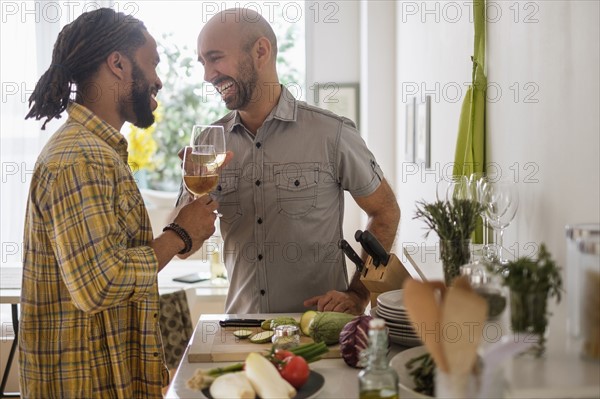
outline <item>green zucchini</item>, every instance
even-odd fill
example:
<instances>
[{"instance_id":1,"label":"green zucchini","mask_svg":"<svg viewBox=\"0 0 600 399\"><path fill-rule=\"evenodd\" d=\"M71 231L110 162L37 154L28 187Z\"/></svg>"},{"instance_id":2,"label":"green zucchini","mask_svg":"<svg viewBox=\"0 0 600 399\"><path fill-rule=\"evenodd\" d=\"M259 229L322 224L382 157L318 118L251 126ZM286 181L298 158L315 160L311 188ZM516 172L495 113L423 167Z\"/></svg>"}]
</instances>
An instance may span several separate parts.
<instances>
[{"instance_id":1,"label":"green zucchini","mask_svg":"<svg viewBox=\"0 0 600 399\"><path fill-rule=\"evenodd\" d=\"M272 337L273 337L274 333L273 331L262 331L251 336L250 338L250 342L260 344L270 342Z\"/></svg>"},{"instance_id":2,"label":"green zucchini","mask_svg":"<svg viewBox=\"0 0 600 399\"><path fill-rule=\"evenodd\" d=\"M310 337L316 342L323 342L327 345L331 345L339 342L339 337L342 330L346 324L356 317L356 316L350 314L337 312L317 312L313 319L312 323L310 323Z\"/></svg>"},{"instance_id":3,"label":"green zucchini","mask_svg":"<svg viewBox=\"0 0 600 399\"><path fill-rule=\"evenodd\" d=\"M233 335L238 338L243 339L250 337L254 332L250 330L246 329L241 329L233 332Z\"/></svg>"}]
</instances>

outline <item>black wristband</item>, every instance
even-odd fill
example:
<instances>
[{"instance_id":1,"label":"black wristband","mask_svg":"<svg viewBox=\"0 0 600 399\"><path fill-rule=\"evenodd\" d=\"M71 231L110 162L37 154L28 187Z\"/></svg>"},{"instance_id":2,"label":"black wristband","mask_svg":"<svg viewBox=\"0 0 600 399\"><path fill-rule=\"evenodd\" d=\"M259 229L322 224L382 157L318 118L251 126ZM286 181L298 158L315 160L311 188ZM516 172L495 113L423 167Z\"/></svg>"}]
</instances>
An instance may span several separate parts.
<instances>
[{"instance_id":1,"label":"black wristband","mask_svg":"<svg viewBox=\"0 0 600 399\"><path fill-rule=\"evenodd\" d=\"M185 245L184 249L179 252L179 254L185 254L192 250L192 240L186 230L179 225L175 223L171 223L163 228L163 232L169 230L170 230L176 233L184 243Z\"/></svg>"}]
</instances>

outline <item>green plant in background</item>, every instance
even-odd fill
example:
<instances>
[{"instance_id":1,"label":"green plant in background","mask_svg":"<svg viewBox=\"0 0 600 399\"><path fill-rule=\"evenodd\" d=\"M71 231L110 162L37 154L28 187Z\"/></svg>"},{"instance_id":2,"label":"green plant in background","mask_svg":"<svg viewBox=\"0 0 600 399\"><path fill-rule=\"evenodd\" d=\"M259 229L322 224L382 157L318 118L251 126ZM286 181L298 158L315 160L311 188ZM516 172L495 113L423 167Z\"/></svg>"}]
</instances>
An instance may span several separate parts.
<instances>
[{"instance_id":1,"label":"green plant in background","mask_svg":"<svg viewBox=\"0 0 600 399\"><path fill-rule=\"evenodd\" d=\"M508 263L501 271L503 284L509 288L511 301L511 326L515 332L524 332L536 334L539 339L538 344L534 350L535 356L539 356L545 351L545 333L551 313L547 309L548 299L554 297L557 303L561 301L562 284L561 269L552 258L545 245L541 244L537 259L522 257Z\"/></svg>"},{"instance_id":2,"label":"green plant in background","mask_svg":"<svg viewBox=\"0 0 600 399\"><path fill-rule=\"evenodd\" d=\"M166 191L178 191L181 181L180 162L178 152L189 143L192 127L196 124L210 124L224 116L228 111L214 87L203 80L203 71L197 59L196 51L173 43L172 34L165 34L158 45L161 62L159 66L159 75L163 83L163 87L158 96L160 106L155 113L158 121L148 129L139 129L132 126L128 135L129 147L129 163L138 177L138 182L143 182L148 188ZM283 37L278 37L279 49L277 60L281 82L285 85L295 85L302 88L304 83L300 80L300 74L286 55L294 46L299 28L293 24L286 29ZM274 23L275 32L282 32L282 23Z\"/></svg>"}]
</instances>

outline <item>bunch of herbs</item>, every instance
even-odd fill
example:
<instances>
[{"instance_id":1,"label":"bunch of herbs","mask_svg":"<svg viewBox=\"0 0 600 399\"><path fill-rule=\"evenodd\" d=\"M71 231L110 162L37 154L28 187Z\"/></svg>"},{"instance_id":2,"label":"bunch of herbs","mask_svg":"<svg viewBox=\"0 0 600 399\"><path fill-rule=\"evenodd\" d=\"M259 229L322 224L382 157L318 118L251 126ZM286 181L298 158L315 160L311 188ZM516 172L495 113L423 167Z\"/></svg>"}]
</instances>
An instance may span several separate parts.
<instances>
[{"instance_id":1,"label":"bunch of herbs","mask_svg":"<svg viewBox=\"0 0 600 399\"><path fill-rule=\"evenodd\" d=\"M511 323L513 330L520 332L528 332L538 335L538 345L533 349L536 356L542 355L545 348L545 333L551 313L547 309L547 299L556 298L556 303L560 302L563 289L561 273L561 269L552 258L545 245L541 243L537 259L522 257L510 262L502 269L501 273L503 284L510 289L511 297Z\"/></svg>"},{"instance_id":2,"label":"bunch of herbs","mask_svg":"<svg viewBox=\"0 0 600 399\"><path fill-rule=\"evenodd\" d=\"M455 198L450 201L437 201L432 203L428 203L424 201L417 201L417 210L414 219L421 219L426 223L428 230L425 235L426 238L432 230L435 231L441 240L458 241L469 239L476 227L480 216L484 209L482 204L477 201L468 199L457 199Z\"/></svg>"},{"instance_id":3,"label":"bunch of herbs","mask_svg":"<svg viewBox=\"0 0 600 399\"><path fill-rule=\"evenodd\" d=\"M476 228L480 215L483 210L483 205L475 200L454 198L450 201L437 201L429 204L423 201L417 202L417 210L414 219L422 219L429 228L424 237L427 237L432 230L436 232L440 239L440 253L446 285L450 285L453 279L459 276L461 266L469 262L470 258L470 237Z\"/></svg>"}]
</instances>

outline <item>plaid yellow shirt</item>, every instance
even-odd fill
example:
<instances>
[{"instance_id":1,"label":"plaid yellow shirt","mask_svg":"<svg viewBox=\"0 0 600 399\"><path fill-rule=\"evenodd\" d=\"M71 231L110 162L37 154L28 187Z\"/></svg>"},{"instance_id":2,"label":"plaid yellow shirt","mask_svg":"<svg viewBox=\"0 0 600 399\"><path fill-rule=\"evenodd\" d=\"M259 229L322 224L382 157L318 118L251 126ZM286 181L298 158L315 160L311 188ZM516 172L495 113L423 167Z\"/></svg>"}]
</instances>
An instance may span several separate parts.
<instances>
[{"instance_id":1,"label":"plaid yellow shirt","mask_svg":"<svg viewBox=\"0 0 600 399\"><path fill-rule=\"evenodd\" d=\"M135 398L162 397L161 389L168 381L158 323L159 305L157 283L158 264L154 251L148 245L152 239L151 225L140 194L127 163L127 142L119 132L82 106L72 102L68 108L69 117L65 124L53 135L39 156L32 179L25 221L23 278L19 338L21 391L24 398Z\"/></svg>"}]
</instances>

